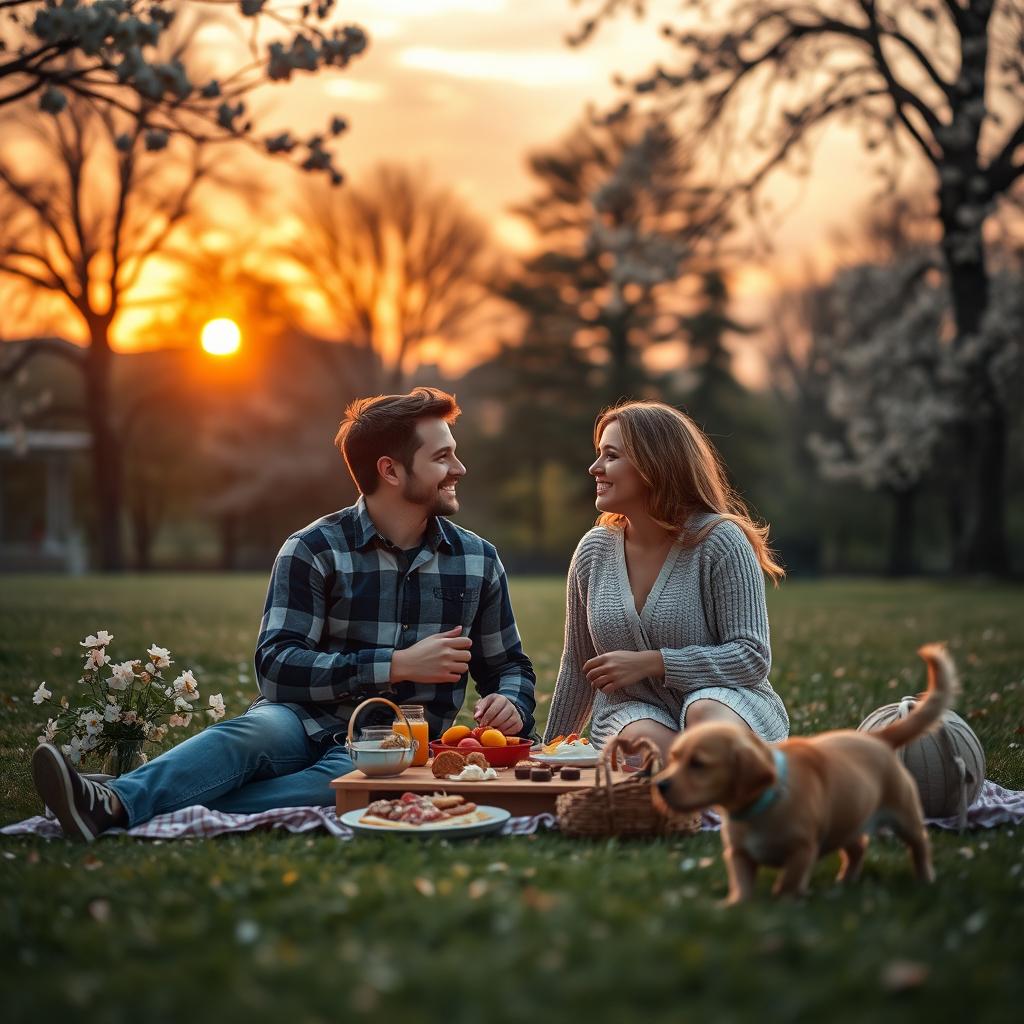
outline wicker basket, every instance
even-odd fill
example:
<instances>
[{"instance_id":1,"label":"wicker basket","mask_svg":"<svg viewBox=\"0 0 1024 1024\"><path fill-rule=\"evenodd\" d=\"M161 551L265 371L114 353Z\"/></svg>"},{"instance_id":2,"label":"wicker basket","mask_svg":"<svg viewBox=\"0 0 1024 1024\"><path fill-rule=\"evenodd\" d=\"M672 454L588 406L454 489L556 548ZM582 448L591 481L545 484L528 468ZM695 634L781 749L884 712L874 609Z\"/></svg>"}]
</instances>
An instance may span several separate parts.
<instances>
[{"instance_id":1,"label":"wicker basket","mask_svg":"<svg viewBox=\"0 0 1024 1024\"><path fill-rule=\"evenodd\" d=\"M653 742L644 738L631 741L616 736L604 749L596 771L596 785L589 789L559 795L555 801L559 828L564 834L574 837L645 837L696 833L700 830L701 816L699 812L663 813L655 804L650 777L662 768L661 756ZM644 754L640 770L624 781L612 783L612 773L618 766L619 751L625 754Z\"/></svg>"}]
</instances>

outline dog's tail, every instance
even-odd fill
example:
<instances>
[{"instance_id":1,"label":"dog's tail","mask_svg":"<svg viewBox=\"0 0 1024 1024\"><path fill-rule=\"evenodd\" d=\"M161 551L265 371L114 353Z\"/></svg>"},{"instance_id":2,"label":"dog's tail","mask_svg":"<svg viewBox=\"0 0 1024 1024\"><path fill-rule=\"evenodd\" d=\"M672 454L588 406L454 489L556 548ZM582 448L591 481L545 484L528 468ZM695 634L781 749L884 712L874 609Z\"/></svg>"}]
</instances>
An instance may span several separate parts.
<instances>
[{"instance_id":1,"label":"dog's tail","mask_svg":"<svg viewBox=\"0 0 1024 1024\"><path fill-rule=\"evenodd\" d=\"M932 643L919 648L918 653L928 666L928 687L924 698L911 713L873 734L897 749L935 728L939 723L945 711L951 707L960 688L954 663L944 644Z\"/></svg>"}]
</instances>

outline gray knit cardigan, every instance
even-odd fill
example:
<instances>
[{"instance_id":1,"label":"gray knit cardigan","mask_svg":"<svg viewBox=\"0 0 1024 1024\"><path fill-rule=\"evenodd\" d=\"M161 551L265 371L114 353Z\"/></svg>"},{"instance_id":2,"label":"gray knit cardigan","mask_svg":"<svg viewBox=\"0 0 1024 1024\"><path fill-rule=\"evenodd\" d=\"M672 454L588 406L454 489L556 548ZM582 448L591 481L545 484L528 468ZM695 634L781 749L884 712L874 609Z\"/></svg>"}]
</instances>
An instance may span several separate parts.
<instances>
[{"instance_id":1,"label":"gray knit cardigan","mask_svg":"<svg viewBox=\"0 0 1024 1024\"><path fill-rule=\"evenodd\" d=\"M598 748L630 721L647 717L681 729L688 705L705 696L731 706L759 734L771 742L786 737L789 723L783 703L768 682L771 655L763 573L745 533L732 521L720 520L695 547L678 541L673 545L642 609L638 615L626 571L623 531L600 526L589 531L578 545L569 568L564 648L544 738L581 731L591 719L591 737ZM581 666L595 655L612 651L660 649L665 665L664 679L649 678L609 696L592 689ZM689 535L712 522L714 515L695 516L686 524Z\"/></svg>"}]
</instances>

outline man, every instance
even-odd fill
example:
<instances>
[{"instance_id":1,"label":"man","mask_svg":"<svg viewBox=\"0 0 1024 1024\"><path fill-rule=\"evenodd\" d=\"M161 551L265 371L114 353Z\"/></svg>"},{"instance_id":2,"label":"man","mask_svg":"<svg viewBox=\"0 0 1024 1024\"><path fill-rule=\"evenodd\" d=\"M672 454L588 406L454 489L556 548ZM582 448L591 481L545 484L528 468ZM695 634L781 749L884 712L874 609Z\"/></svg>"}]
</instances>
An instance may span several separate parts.
<instances>
[{"instance_id":1,"label":"man","mask_svg":"<svg viewBox=\"0 0 1024 1024\"><path fill-rule=\"evenodd\" d=\"M36 787L69 836L88 842L108 828L134 826L156 815L195 804L229 812L250 813L275 807L333 804L330 780L351 770L351 761L339 742L354 707L370 696L423 704L432 736L448 728L462 705L470 672L481 696L473 712L478 723L515 736L533 731L535 675L520 643L503 569L493 545L442 517L458 512L457 484L465 472L450 427L461 412L453 397L437 389L415 388L410 394L358 400L349 406L335 441L361 494L356 504L319 520L289 537L275 560L254 660L261 696L242 716L211 726L143 766L102 786L81 776L50 743L38 746L31 763Z\"/></svg>"}]
</instances>

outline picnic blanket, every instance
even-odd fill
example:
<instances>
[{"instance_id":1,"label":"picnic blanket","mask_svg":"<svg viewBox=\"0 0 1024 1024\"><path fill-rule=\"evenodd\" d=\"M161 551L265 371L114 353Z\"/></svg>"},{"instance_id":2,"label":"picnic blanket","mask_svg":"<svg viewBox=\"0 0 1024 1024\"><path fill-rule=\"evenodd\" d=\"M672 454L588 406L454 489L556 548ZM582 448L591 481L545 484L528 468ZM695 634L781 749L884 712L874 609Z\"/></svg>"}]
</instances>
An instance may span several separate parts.
<instances>
[{"instance_id":1,"label":"picnic blanket","mask_svg":"<svg viewBox=\"0 0 1024 1024\"><path fill-rule=\"evenodd\" d=\"M193 806L156 817L145 823L128 829L113 829L103 835L121 835L158 840L211 837L231 833L242 833L264 828L282 828L291 833L301 833L321 829L341 840L351 840L355 833L339 821L333 807L304 807L278 808L254 814L232 814L215 811L201 806ZM967 828L987 828L1024 822L1024 791L1012 791L986 780L977 799L967 810ZM60 838L63 834L59 823L51 817L40 815L0 828L0 834L8 836L33 835L49 838ZM543 813L534 816L514 817L505 822L499 835L530 835L539 831L558 830L555 815ZM959 826L958 818L928 819L928 824L941 829L956 830ZM713 831L720 827L718 816L710 811L703 814L702 831Z\"/></svg>"}]
</instances>

